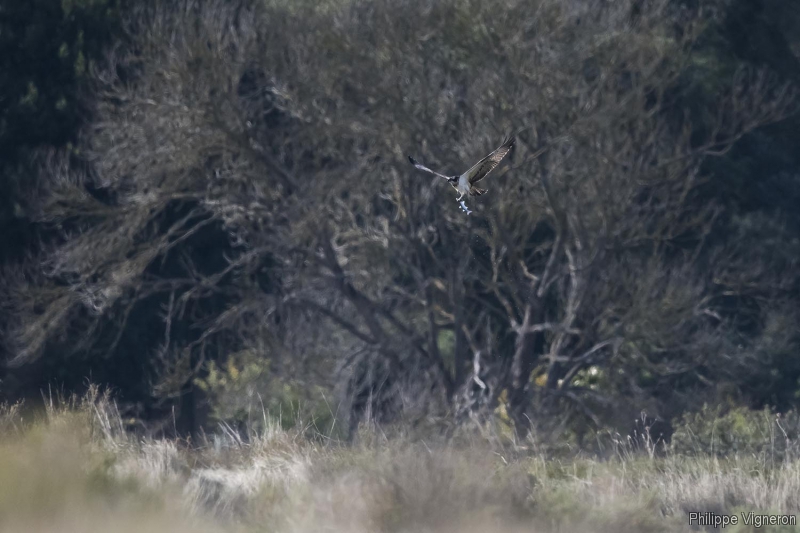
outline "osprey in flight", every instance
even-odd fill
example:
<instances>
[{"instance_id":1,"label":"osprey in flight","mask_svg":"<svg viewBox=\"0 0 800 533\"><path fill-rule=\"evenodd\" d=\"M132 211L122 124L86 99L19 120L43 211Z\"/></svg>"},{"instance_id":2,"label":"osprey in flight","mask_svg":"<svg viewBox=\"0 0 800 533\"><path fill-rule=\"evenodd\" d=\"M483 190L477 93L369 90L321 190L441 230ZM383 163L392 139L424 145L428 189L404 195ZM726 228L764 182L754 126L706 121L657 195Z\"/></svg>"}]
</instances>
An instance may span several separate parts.
<instances>
[{"instance_id":1,"label":"osprey in flight","mask_svg":"<svg viewBox=\"0 0 800 533\"><path fill-rule=\"evenodd\" d=\"M421 164L413 158L409 156L409 161L418 169L433 174L446 180L456 189L459 194L457 201L461 202L463 208L469 213L464 204L462 199L465 195L476 196L482 195L488 191L477 187L473 186L488 175L491 171L495 169L502 160L511 150L516 139L512 136L499 147L478 162L463 174L449 177L434 171Z\"/></svg>"}]
</instances>

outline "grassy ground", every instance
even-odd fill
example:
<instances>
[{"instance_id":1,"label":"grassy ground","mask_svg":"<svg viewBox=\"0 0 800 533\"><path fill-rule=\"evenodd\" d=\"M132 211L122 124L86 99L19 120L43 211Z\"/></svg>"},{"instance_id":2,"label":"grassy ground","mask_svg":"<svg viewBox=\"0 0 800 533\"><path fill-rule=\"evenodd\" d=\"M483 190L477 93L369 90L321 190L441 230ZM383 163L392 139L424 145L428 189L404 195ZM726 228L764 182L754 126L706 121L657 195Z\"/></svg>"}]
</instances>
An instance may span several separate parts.
<instances>
[{"instance_id":1,"label":"grassy ground","mask_svg":"<svg viewBox=\"0 0 800 533\"><path fill-rule=\"evenodd\" d=\"M455 445L406 439L364 439L356 448L310 441L297 434L272 428L244 442L230 435L218 435L191 449L176 442L135 439L124 434L112 403L96 396L66 407L52 407L40 420L26 421L15 408L5 408L0 420L0 532L291 532L401 532L544 531L631 532L688 531L690 512L738 513L740 524L726 531L800 531L786 526L754 528L741 523L741 512L797 514L800 510L800 460L773 461L753 456L734 457L662 455L622 448L605 461L583 458L558 460L528 451L470 441Z\"/></svg>"}]
</instances>

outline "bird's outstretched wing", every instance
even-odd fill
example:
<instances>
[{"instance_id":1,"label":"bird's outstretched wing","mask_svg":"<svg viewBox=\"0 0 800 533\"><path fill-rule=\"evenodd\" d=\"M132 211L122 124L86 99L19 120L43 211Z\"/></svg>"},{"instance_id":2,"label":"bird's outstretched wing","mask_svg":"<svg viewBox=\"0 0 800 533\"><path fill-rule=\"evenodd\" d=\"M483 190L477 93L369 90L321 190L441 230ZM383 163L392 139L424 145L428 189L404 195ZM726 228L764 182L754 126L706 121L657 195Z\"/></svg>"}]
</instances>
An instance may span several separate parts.
<instances>
[{"instance_id":1,"label":"bird's outstretched wing","mask_svg":"<svg viewBox=\"0 0 800 533\"><path fill-rule=\"evenodd\" d=\"M410 156L408 158L412 165L413 165L418 169L432 174L442 178L446 180L450 180L447 176L443 175L428 168L421 164Z\"/></svg>"},{"instance_id":2,"label":"bird's outstretched wing","mask_svg":"<svg viewBox=\"0 0 800 533\"><path fill-rule=\"evenodd\" d=\"M515 142L515 137L512 136L496 149L477 163L465 173L468 182L472 185L480 181L494 169L511 150Z\"/></svg>"}]
</instances>

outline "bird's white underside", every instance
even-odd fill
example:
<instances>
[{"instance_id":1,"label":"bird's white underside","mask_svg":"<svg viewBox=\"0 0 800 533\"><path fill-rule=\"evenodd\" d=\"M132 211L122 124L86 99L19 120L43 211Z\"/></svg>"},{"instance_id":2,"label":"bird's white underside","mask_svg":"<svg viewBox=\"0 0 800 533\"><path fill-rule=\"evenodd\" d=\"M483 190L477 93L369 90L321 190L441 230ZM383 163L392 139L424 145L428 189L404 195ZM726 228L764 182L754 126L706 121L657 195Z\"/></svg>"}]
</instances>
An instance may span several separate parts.
<instances>
[{"instance_id":1,"label":"bird's white underside","mask_svg":"<svg viewBox=\"0 0 800 533\"><path fill-rule=\"evenodd\" d=\"M470 189L470 185L466 176L466 174L463 174L459 177L456 188L460 195L458 199L459 201L464 196L469 194Z\"/></svg>"},{"instance_id":2,"label":"bird's white underside","mask_svg":"<svg viewBox=\"0 0 800 533\"><path fill-rule=\"evenodd\" d=\"M462 209L468 216L472 211L468 209L463 199L462 198L468 194L471 187L465 173L460 176L456 187L457 190L460 194L457 199L460 203Z\"/></svg>"}]
</instances>

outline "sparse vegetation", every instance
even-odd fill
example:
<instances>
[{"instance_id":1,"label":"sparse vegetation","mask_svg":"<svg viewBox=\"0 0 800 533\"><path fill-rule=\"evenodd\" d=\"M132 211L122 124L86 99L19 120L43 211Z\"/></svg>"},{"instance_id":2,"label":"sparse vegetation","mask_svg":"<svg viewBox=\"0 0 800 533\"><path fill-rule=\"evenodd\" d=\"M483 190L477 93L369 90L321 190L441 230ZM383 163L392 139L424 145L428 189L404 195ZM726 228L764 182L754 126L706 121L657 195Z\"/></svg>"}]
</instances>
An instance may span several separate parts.
<instances>
[{"instance_id":1,"label":"sparse vegetation","mask_svg":"<svg viewBox=\"0 0 800 533\"><path fill-rule=\"evenodd\" d=\"M129 532L137 531L264 532L338 532L507 531L668 532L689 531L688 513L700 511L723 514L743 511L800 513L800 460L793 452L774 462L761 455L731 455L725 459L702 453L686 456L644 437L637 443L620 439L603 461L579 454L556 460L544 451L509 442L493 445L484 439L461 439L457 443L400 436L388 441L374 435L355 447L324 439L306 439L301 428L286 430L274 425L252 432L245 442L226 432L208 436L191 446L177 441L136 438L125 432L113 401L93 390L92 396L66 404L54 402L43 416L24 418L18 409L4 409L2 423L7 430L0 439L0 531Z\"/></svg>"}]
</instances>

